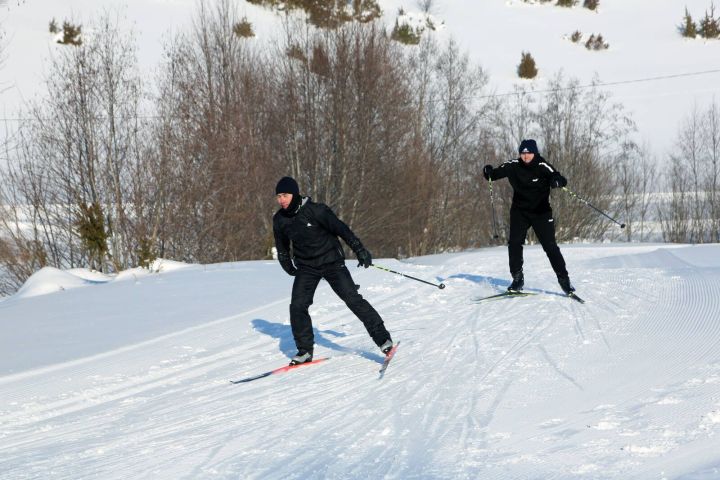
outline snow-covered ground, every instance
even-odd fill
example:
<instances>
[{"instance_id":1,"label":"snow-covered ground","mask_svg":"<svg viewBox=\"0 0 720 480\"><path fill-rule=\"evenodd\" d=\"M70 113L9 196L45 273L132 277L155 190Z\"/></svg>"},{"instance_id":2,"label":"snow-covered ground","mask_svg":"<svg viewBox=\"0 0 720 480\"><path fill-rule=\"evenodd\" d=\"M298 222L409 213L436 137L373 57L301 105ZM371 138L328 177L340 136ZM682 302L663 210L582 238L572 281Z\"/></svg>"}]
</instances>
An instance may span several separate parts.
<instances>
[{"instance_id":1,"label":"snow-covered ground","mask_svg":"<svg viewBox=\"0 0 720 480\"><path fill-rule=\"evenodd\" d=\"M639 127L639 142L648 142L655 155L665 155L672 146L683 118L689 115L694 105L702 109L720 96L720 40L685 39L677 32L686 8L697 22L710 8L711 0L601 0L597 12L582 8L582 1L574 8L555 7L553 2L541 4L517 0L434 0L429 2L431 19L438 28L435 34L442 39L455 38L464 50L489 73L492 89L499 94L512 92L514 83L528 83L540 91L546 87L546 81L560 71L589 85L596 73L608 92L632 114ZM0 26L6 33L5 61L0 76L0 117L13 119L25 101L37 98L43 91L42 81L48 70L47 63L58 46L47 29L53 17L59 24L68 20L86 25L104 12L117 13L121 26L135 31L141 68L150 79L161 57L163 43L173 34L189 28L198 5L196 0L14 0L0 5ZM259 42L271 41L278 36L280 17L244 0L233 1L239 13L252 23ZM401 8L409 19L421 18L420 0L379 0L388 29L393 26ZM540 71L538 80L531 82L519 80L515 72L523 51L531 52ZM591 34L601 34L610 47L603 51L588 51L583 45L572 43L568 38L577 29L586 40ZM5 120L6 130L15 128L15 120ZM86 26L84 33L92 35L92 29Z\"/></svg>"},{"instance_id":2,"label":"snow-covered ground","mask_svg":"<svg viewBox=\"0 0 720 480\"><path fill-rule=\"evenodd\" d=\"M84 271L41 270L17 295L0 302L0 470L2 479L252 478L533 479L720 479L720 245L563 245L570 272L584 305L561 296L548 262L539 246L526 247L526 288L541 295L474 304L469 299L503 290L507 284L505 247L397 261L377 260L380 265L448 286L441 290L376 269L355 269L355 261L347 261L363 294L377 308L401 346L384 379L377 379L381 356L359 322L324 283L320 285L312 310L316 331L316 356L330 356L330 361L236 386L228 381L282 366L295 351L287 318L291 280L275 262L257 261L202 266L167 264L157 274L134 270L112 278Z\"/></svg>"}]
</instances>

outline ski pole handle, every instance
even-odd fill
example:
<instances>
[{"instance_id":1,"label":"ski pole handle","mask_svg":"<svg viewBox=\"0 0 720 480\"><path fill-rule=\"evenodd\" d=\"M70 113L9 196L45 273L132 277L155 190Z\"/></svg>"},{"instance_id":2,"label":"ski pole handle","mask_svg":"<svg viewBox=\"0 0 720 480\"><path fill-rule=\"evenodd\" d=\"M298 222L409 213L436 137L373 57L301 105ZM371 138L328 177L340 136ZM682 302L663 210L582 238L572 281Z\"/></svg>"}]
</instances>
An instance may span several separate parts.
<instances>
[{"instance_id":1,"label":"ski pole handle","mask_svg":"<svg viewBox=\"0 0 720 480\"><path fill-rule=\"evenodd\" d=\"M437 284L424 280L405 274L398 272L382 266L374 264L371 265L378 269L391 273L395 274L414 280L436 287L440 289L444 289L445 287L444 283Z\"/></svg>"}]
</instances>

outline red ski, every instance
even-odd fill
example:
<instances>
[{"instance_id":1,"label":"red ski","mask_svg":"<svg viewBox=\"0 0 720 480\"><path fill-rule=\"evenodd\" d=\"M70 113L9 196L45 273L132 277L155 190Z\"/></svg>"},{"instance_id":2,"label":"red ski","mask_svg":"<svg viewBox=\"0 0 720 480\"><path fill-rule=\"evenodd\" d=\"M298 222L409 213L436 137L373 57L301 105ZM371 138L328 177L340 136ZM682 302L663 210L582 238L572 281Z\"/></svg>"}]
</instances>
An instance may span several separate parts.
<instances>
[{"instance_id":1,"label":"red ski","mask_svg":"<svg viewBox=\"0 0 720 480\"><path fill-rule=\"evenodd\" d=\"M382 379L389 364L396 352L401 341L398 341L387 354L379 371L379 379Z\"/></svg>"},{"instance_id":2,"label":"red ski","mask_svg":"<svg viewBox=\"0 0 720 480\"><path fill-rule=\"evenodd\" d=\"M249 377L237 380L231 380L230 383L235 384L241 383L245 383L262 378L277 374L281 374L298 368L323 362L329 359L331 357L324 357L322 358L318 358L312 361L296 365L289 365L278 368L273 370Z\"/></svg>"}]
</instances>

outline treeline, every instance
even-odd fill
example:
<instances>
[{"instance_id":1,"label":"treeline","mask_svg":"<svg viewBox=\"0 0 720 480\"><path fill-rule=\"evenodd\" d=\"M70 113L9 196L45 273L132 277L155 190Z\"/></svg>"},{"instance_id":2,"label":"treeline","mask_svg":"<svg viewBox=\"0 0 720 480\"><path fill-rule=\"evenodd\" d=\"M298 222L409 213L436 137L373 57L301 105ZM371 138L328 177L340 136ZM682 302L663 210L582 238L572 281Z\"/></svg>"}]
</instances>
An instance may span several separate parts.
<instances>
[{"instance_id":1,"label":"treeline","mask_svg":"<svg viewBox=\"0 0 720 480\"><path fill-rule=\"evenodd\" d=\"M720 242L720 106L714 102L703 107L695 106L683 123L679 131L676 148L671 157L671 163L665 174L665 195L662 208L657 208L664 240L669 242L712 243Z\"/></svg>"},{"instance_id":2,"label":"treeline","mask_svg":"<svg viewBox=\"0 0 720 480\"><path fill-rule=\"evenodd\" d=\"M272 190L278 178L287 174L297 178L304 193L331 205L376 256L405 257L484 246L493 243L488 185L482 177L482 165L513 159L521 138L537 138L543 153L570 181L569 186L602 210L627 216L627 239L634 239L635 220L650 218L649 200L637 193L651 193L659 175L631 139L635 127L622 108L601 91L557 76L544 94L521 89L508 96L495 95L488 87L488 75L452 42L442 45L425 38L416 48L399 45L378 23L348 23L336 28L319 30L289 21L272 49L237 33L238 16L229 1L201 4L192 28L169 41L155 79L143 78L138 68L134 39L107 18L94 28L94 35L80 45L66 47L55 59L48 75L46 98L30 106L31 119L22 124L0 184L0 263L5 272L0 292L10 293L41 266L84 267L111 272L149 263L155 257L202 263L269 258L272 245L271 218L277 207ZM559 191L552 201L559 220L559 240L607 238L614 226ZM505 181L498 184L496 203L502 242L511 192ZM703 239L717 238L718 208L711 194L702 213L715 219L702 228ZM684 216L672 210L662 217L669 232L680 232ZM683 182L700 190L718 184ZM668 239L683 241L681 232Z\"/></svg>"}]
</instances>

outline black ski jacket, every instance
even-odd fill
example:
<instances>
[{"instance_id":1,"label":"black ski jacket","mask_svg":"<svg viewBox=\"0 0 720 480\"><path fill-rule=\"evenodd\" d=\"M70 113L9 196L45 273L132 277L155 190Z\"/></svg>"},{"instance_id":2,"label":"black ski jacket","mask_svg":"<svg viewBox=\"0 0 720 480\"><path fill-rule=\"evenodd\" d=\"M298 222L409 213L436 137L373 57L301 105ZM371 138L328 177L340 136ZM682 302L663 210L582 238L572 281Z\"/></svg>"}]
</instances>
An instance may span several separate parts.
<instances>
[{"instance_id":1,"label":"black ski jacket","mask_svg":"<svg viewBox=\"0 0 720 480\"><path fill-rule=\"evenodd\" d=\"M273 228L276 247L279 261L288 274L294 275L294 270L290 258L294 260L297 267L308 266L313 268L339 261L344 261L345 255L338 238L342 238L356 254L364 248L360 241L345 223L341 221L326 204L312 202L311 197L304 197L300 206L295 212L288 212L281 208L275 214L273 218ZM289 252L292 243L292 256Z\"/></svg>"},{"instance_id":2,"label":"black ski jacket","mask_svg":"<svg viewBox=\"0 0 720 480\"><path fill-rule=\"evenodd\" d=\"M507 177L514 191L511 208L533 213L543 213L551 211L549 196L551 188L550 180L556 177L561 177L560 173L548 162L537 153L532 161L527 165L519 159L509 160L493 170L489 177L493 181Z\"/></svg>"}]
</instances>

